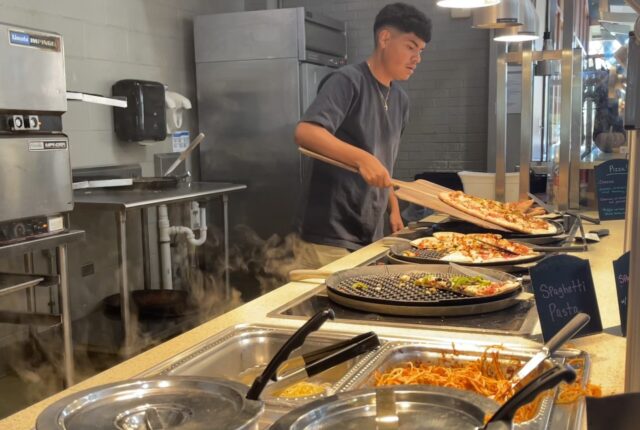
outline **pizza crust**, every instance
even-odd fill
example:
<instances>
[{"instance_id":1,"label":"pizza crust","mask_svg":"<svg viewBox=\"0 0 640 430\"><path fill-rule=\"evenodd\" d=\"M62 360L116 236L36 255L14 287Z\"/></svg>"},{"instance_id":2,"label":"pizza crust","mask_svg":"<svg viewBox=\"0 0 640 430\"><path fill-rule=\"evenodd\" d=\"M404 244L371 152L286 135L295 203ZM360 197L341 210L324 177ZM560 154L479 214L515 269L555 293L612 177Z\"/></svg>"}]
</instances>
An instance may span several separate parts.
<instances>
[{"instance_id":1,"label":"pizza crust","mask_svg":"<svg viewBox=\"0 0 640 430\"><path fill-rule=\"evenodd\" d=\"M481 210L474 210L458 202L453 196L458 195L459 192L453 191L439 192L439 197L442 201L459 210L488 222L490 222L511 230L523 233L532 234L550 234L557 233L557 228L552 224L547 222L548 229L538 229L520 225L500 217L497 217L488 215Z\"/></svg>"}]
</instances>

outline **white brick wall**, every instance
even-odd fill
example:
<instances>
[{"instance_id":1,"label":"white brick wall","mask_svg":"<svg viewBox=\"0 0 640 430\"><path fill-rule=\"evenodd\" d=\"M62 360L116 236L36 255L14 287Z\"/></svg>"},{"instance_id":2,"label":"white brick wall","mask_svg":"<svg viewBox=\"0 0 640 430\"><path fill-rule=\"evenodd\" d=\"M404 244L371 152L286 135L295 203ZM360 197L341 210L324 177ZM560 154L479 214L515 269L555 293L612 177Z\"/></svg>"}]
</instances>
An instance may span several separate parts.
<instances>
[{"instance_id":1,"label":"white brick wall","mask_svg":"<svg viewBox=\"0 0 640 430\"><path fill-rule=\"evenodd\" d=\"M407 89L411 102L411 121L405 132L394 174L399 178L410 179L417 173L428 171L484 170L486 166L487 98L489 39L486 31L471 29L471 19L451 19L448 10L436 7L434 1L405 1L423 10L433 21L432 40L424 51L422 62L410 80L402 85ZM347 22L348 27L349 63L362 61L370 54L374 46L372 30L375 14L391 0L283 0L283 7L301 6Z\"/></svg>"},{"instance_id":2,"label":"white brick wall","mask_svg":"<svg viewBox=\"0 0 640 430\"><path fill-rule=\"evenodd\" d=\"M108 95L114 82L121 79L132 78L157 81L167 84L171 90L184 94L195 103L196 97L193 52L193 16L199 14L241 10L244 2L233 0L220 1L200 0L0 0L0 21L62 33L64 38L68 89L78 90ZM72 165L76 167L129 163L141 163L145 174L153 174L153 153L170 151L169 140L149 147L118 141L114 134L111 108L70 102L68 111L63 117L64 130L70 136ZM198 129L195 108L185 119L185 126L191 129L192 134Z\"/></svg>"}]
</instances>

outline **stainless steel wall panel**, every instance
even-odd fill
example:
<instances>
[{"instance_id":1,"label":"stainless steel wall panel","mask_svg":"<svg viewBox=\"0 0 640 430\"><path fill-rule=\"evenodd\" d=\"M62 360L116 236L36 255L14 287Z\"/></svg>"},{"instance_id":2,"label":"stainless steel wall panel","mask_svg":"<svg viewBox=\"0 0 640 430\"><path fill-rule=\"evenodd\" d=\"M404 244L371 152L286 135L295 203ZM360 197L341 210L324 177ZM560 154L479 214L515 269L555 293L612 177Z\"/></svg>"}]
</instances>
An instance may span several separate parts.
<instances>
[{"instance_id":1,"label":"stainless steel wall panel","mask_svg":"<svg viewBox=\"0 0 640 430\"><path fill-rule=\"evenodd\" d=\"M300 117L299 66L297 59L272 59L229 62L201 63L196 65L200 130L208 136L201 146L201 171L203 180L241 183L249 185L247 191L237 195L230 207L230 220L235 224L246 224L265 238L274 233L285 234L292 231L301 188L299 177L299 155L293 139L294 129Z\"/></svg>"}]
</instances>

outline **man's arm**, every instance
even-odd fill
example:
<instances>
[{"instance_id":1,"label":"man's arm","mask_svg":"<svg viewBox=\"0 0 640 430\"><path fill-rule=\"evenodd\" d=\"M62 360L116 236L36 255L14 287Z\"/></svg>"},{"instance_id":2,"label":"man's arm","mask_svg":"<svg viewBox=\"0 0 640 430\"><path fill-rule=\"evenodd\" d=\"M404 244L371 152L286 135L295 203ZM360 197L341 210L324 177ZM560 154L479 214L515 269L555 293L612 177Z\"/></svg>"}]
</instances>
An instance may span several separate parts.
<instances>
[{"instance_id":1,"label":"man's arm","mask_svg":"<svg viewBox=\"0 0 640 430\"><path fill-rule=\"evenodd\" d=\"M400 212L399 203L394 191L391 187L389 194L388 211L389 209L389 221L392 234L404 228L404 226Z\"/></svg>"},{"instance_id":2,"label":"man's arm","mask_svg":"<svg viewBox=\"0 0 640 430\"><path fill-rule=\"evenodd\" d=\"M360 174L369 185L380 187L391 187L391 179L387 170L375 156L361 149L347 143L337 138L323 127L309 122L300 122L297 126L295 132L295 141L297 145L309 150L344 163L357 168Z\"/></svg>"}]
</instances>

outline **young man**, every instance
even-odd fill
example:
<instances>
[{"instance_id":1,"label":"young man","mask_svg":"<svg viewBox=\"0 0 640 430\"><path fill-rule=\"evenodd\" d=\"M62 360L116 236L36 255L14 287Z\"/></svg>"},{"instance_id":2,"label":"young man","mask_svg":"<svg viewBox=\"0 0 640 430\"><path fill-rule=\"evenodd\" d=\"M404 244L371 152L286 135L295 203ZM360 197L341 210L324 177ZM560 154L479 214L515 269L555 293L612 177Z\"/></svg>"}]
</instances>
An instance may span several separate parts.
<instances>
[{"instance_id":1,"label":"young man","mask_svg":"<svg viewBox=\"0 0 640 430\"><path fill-rule=\"evenodd\" d=\"M422 51L431 37L431 20L413 6L401 3L386 5L376 16L374 26L375 50L364 63L345 66L333 73L321 83L317 97L305 113L295 132L295 141L300 146L357 168L359 175L314 159L303 202L300 224L300 236L307 244L301 266L320 267L382 237L385 207L389 209L390 228L394 232L403 228L398 202L391 187L391 173L397 156L401 135L408 120L409 112L408 96L395 82L409 79L420 62Z\"/></svg>"}]
</instances>

